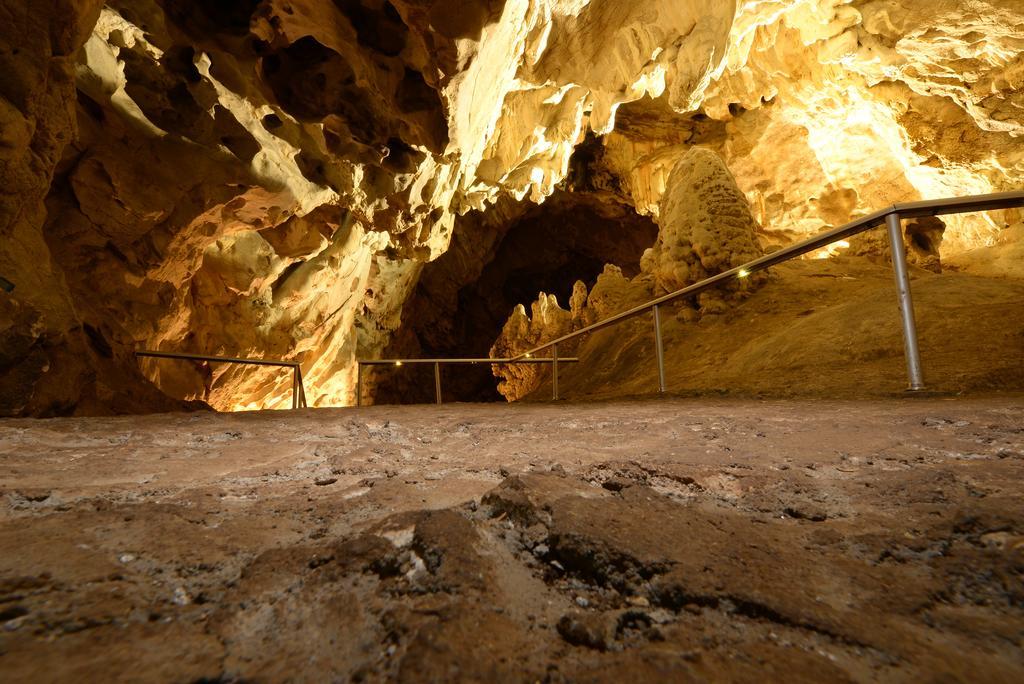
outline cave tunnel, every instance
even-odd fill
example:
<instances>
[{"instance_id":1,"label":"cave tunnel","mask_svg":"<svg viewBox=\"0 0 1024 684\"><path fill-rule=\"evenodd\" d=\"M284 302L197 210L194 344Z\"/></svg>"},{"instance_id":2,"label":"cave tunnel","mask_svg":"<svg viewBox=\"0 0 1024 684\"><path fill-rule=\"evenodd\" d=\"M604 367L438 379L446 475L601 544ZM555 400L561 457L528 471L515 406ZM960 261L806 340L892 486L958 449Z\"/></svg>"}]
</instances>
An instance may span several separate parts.
<instances>
[{"instance_id":1,"label":"cave tunnel","mask_svg":"<svg viewBox=\"0 0 1024 684\"><path fill-rule=\"evenodd\" d=\"M485 358L516 305L531 306L541 292L556 295L560 306L566 309L575 283L582 280L590 290L607 263L617 265L630 278L639 272L642 253L656 241L658 228L650 218L638 214L633 208L602 193L559 191L542 204L528 207L506 206L506 211L467 215L458 223L450 251L425 267L414 293L403 310L402 324L384 358L439 358L462 357ZM372 392L375 403L423 403L435 400L432 366L373 369ZM443 366L444 401L502 401L489 365L475 366ZM494 214L505 216L505 220L494 220Z\"/></svg>"}]
</instances>

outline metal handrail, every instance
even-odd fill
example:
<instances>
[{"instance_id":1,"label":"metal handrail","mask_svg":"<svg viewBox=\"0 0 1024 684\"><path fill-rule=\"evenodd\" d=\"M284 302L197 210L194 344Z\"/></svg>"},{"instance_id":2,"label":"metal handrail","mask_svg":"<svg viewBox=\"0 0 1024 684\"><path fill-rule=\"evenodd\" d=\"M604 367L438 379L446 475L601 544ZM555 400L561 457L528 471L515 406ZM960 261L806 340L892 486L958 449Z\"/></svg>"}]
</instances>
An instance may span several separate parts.
<instances>
[{"instance_id":1,"label":"metal handrail","mask_svg":"<svg viewBox=\"0 0 1024 684\"><path fill-rule=\"evenodd\" d=\"M304 408L308 407L305 394L300 362L215 356L186 353L166 352L147 350L134 351L137 357L157 358L214 362L248 365L270 366L292 368L293 381L292 386L292 409Z\"/></svg>"},{"instance_id":2,"label":"metal handrail","mask_svg":"<svg viewBox=\"0 0 1024 684\"><path fill-rule=\"evenodd\" d=\"M579 363L579 358L559 358L558 345L635 317L650 310L653 314L660 392L666 392L663 344L659 306L686 297L692 297L732 279L740 279L885 224L887 228L900 305L910 390L914 391L924 389L902 231L902 221L908 219L1024 207L1024 190L1002 193L895 204L839 227L715 275L689 286L654 299L510 358L388 359L357 359L357 406L362 406L362 372L364 366L434 364L436 403L442 403L440 365L489 365L552 364L552 399L559 399L559 363ZM295 362L151 351L135 351L135 356L284 367L293 368L293 409L307 407L300 364ZM551 357L538 357L537 354L551 348Z\"/></svg>"},{"instance_id":3,"label":"metal handrail","mask_svg":"<svg viewBox=\"0 0 1024 684\"><path fill-rule=\"evenodd\" d=\"M506 358L457 358L379 359L375 360L363 359L357 359L357 373L356 406L362 406L362 372L364 366L388 366L401 367L405 365L418 365L433 364L434 368L435 388L435 399L437 404L443 404L440 369L441 365L467 365L492 364L513 365L546 364L550 363L557 367L558 362L575 363L579 362L579 358L566 358L561 360L554 358L533 358L525 357L520 359ZM557 384L557 373L555 373L555 381Z\"/></svg>"},{"instance_id":4,"label":"metal handrail","mask_svg":"<svg viewBox=\"0 0 1024 684\"><path fill-rule=\"evenodd\" d=\"M666 392L663 348L659 306L683 298L697 295L727 281L745 278L752 274L825 247L883 224L887 226L900 302L910 390L924 389L902 233L902 220L907 219L1024 207L1024 190L1001 193L896 204L809 239L766 255L635 307L531 349L513 358L519 360L532 357L548 349L552 350L553 368L553 398L558 400L558 345L611 326L649 311L653 313L655 330L660 392Z\"/></svg>"}]
</instances>

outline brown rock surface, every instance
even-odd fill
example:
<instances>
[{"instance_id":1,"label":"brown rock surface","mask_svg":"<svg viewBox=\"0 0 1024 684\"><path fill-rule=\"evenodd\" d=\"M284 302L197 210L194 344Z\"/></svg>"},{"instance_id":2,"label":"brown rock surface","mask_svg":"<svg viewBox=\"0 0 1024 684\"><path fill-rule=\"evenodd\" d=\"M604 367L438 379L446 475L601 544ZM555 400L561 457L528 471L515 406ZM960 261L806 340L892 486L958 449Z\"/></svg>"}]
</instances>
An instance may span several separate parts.
<instances>
[{"instance_id":1,"label":"brown rock surface","mask_svg":"<svg viewBox=\"0 0 1024 684\"><path fill-rule=\"evenodd\" d=\"M313 405L352 403L355 357L378 355L391 344L414 346L401 323L425 265L447 251L459 217L516 202L537 203L577 186L578 150L591 147L590 181L642 215L656 215L672 169L692 145L712 149L725 160L769 244L782 244L892 202L1017 188L1023 178L1021 74L1024 17L1018 0L763 0L714 3L672 0L396 1L236 0L218 3L165 0L28 2L5 0L2 9L0 275L17 286L0 297L0 330L7 350L0 373L3 412L39 415L161 409L173 406L143 380L131 351L139 347L296 360L303 364ZM178 399L201 399L220 409L287 404L288 378L217 366L148 361L141 367L148 379ZM949 219L940 249L943 259L998 243L1020 212Z\"/></svg>"},{"instance_id":2,"label":"brown rock surface","mask_svg":"<svg viewBox=\"0 0 1024 684\"><path fill-rule=\"evenodd\" d=\"M658 295L673 292L717 274L740 266L761 256L763 252L757 238L759 227L752 215L746 198L740 191L730 171L715 152L695 146L679 160L669 176L667 189L659 207L658 218L660 229L657 242L644 256L642 269L653 277ZM748 279L726 289L746 289L764 282L764 274L753 274ZM722 295L720 291L701 296L701 307L706 309L714 300L721 306Z\"/></svg>"},{"instance_id":3,"label":"brown rock surface","mask_svg":"<svg viewBox=\"0 0 1024 684\"><path fill-rule=\"evenodd\" d=\"M513 405L377 408L344 411L0 422L0 674L13 681L154 680L582 681L719 680L1018 680L1024 672L1020 572L1024 548L1020 398L957 400L608 402L565 407Z\"/></svg>"},{"instance_id":4,"label":"brown rock surface","mask_svg":"<svg viewBox=\"0 0 1024 684\"><path fill-rule=\"evenodd\" d=\"M686 302L662 307L661 316L668 393L776 397L842 397L887 396L907 388L907 372L901 327L891 266L881 260L843 256L833 259L793 261L773 269L770 282L721 314L697 316ZM992 275L982 276L947 268L942 275L913 268L911 282L922 363L927 390L950 395L1013 391L1024 385L1024 318L1020 315L1024 284L1018 277L1008 278L998 251L974 257L992 265ZM560 368L560 396L567 401L648 395L659 390L651 315L646 314L580 339L574 352L581 362ZM551 397L550 372L544 369L527 388L533 400L546 401ZM638 295L633 305L647 301Z\"/></svg>"}]
</instances>

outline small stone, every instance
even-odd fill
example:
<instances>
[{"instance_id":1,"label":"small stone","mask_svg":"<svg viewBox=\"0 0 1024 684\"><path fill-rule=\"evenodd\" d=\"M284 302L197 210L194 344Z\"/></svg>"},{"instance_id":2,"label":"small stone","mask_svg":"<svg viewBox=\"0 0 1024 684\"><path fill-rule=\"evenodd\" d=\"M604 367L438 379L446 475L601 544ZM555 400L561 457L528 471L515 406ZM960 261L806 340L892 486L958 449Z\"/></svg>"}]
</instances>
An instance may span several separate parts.
<instances>
[{"instance_id":1,"label":"small stone","mask_svg":"<svg viewBox=\"0 0 1024 684\"><path fill-rule=\"evenodd\" d=\"M645 608L650 606L650 602L647 598L639 596L630 596L625 599L629 605L636 607L641 607Z\"/></svg>"},{"instance_id":2,"label":"small stone","mask_svg":"<svg viewBox=\"0 0 1024 684\"><path fill-rule=\"evenodd\" d=\"M128 553L119 555L119 561L125 564L129 563L135 560L135 556Z\"/></svg>"},{"instance_id":3,"label":"small stone","mask_svg":"<svg viewBox=\"0 0 1024 684\"><path fill-rule=\"evenodd\" d=\"M555 628L565 641L574 645L587 647L599 650L607 650L609 644L612 640L612 636L603 616L596 614L571 613L561 617Z\"/></svg>"},{"instance_id":4,"label":"small stone","mask_svg":"<svg viewBox=\"0 0 1024 684\"><path fill-rule=\"evenodd\" d=\"M590 604L587 598L578 595L575 599L576 604L582 608L588 608Z\"/></svg>"},{"instance_id":5,"label":"small stone","mask_svg":"<svg viewBox=\"0 0 1024 684\"><path fill-rule=\"evenodd\" d=\"M191 603L191 598L184 588L180 587L175 589L172 601L175 604L181 606L187 605Z\"/></svg>"},{"instance_id":6,"label":"small stone","mask_svg":"<svg viewBox=\"0 0 1024 684\"><path fill-rule=\"evenodd\" d=\"M550 552L549 547L545 544L538 544L534 547L533 552L536 556L541 557L545 556Z\"/></svg>"},{"instance_id":7,"label":"small stone","mask_svg":"<svg viewBox=\"0 0 1024 684\"><path fill-rule=\"evenodd\" d=\"M660 608L647 612L647 615L654 624L666 624L674 620L674 615L667 610Z\"/></svg>"},{"instance_id":8,"label":"small stone","mask_svg":"<svg viewBox=\"0 0 1024 684\"><path fill-rule=\"evenodd\" d=\"M688 603L684 605L684 610L692 614L697 615L701 614L702 610L698 604L692 603Z\"/></svg>"},{"instance_id":9,"label":"small stone","mask_svg":"<svg viewBox=\"0 0 1024 684\"><path fill-rule=\"evenodd\" d=\"M326 478L318 478L313 481L316 486L327 486L336 483L339 479L332 477Z\"/></svg>"}]
</instances>

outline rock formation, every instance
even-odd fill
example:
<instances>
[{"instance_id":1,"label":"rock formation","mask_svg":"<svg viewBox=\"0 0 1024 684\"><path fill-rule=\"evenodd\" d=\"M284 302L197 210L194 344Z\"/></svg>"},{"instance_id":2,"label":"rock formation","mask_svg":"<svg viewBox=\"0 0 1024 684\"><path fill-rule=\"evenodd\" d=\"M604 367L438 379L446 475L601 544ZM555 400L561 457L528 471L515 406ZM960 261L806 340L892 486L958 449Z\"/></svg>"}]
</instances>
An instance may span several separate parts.
<instances>
[{"instance_id":1,"label":"rock formation","mask_svg":"<svg viewBox=\"0 0 1024 684\"><path fill-rule=\"evenodd\" d=\"M695 146L680 158L672 171L657 213L660 229L653 247L645 251L641 263L641 273L634 279L625 278L619 268L607 266L588 297L585 283L577 282L570 300L570 311L561 310L555 297L541 293L529 317L521 304L515 308L490 353L497 358L516 356L527 350L635 306L655 296L676 291L714 275L740 266L762 255L757 235L759 227L728 169L713 151ZM494 368L501 381L499 391L512 402L534 391L545 371L539 368L504 364ZM724 310L729 298L744 293L765 282L765 273L754 273L733 283L701 294L696 300L702 313L717 313ZM578 345L578 340L560 348L563 356Z\"/></svg>"},{"instance_id":2,"label":"rock formation","mask_svg":"<svg viewBox=\"0 0 1024 684\"><path fill-rule=\"evenodd\" d=\"M538 204L557 192L591 191L643 215L656 216L677 161L694 145L719 153L752 206L767 243L782 244L897 200L1013 189L1024 179L1024 61L1024 7L1016 0L758 0L742 3L693 0L236 0L208 4L184 0L61 0L47 4L0 0L4 76L0 85L0 181L0 273L15 289L0 295L0 412L42 415L177 407L148 381L177 399L199 399L219 408L287 405L290 381L269 371L165 361L137 363L131 352L141 347L302 361L312 405L352 403L355 357L379 355L415 316L407 306L424 266L446 252L460 217L516 202ZM996 243L1019 211L948 220L941 255Z\"/></svg>"},{"instance_id":3,"label":"rock formation","mask_svg":"<svg viewBox=\"0 0 1024 684\"><path fill-rule=\"evenodd\" d=\"M659 295L675 291L753 260L763 254L756 237L759 227L734 179L719 157L709 150L695 146L681 158L669 175L666 190L658 212L661 229L656 244L643 256L642 269L653 276ZM726 289L744 288L763 281L763 273L756 273ZM721 290L701 294L700 302L705 309L721 296Z\"/></svg>"}]
</instances>

